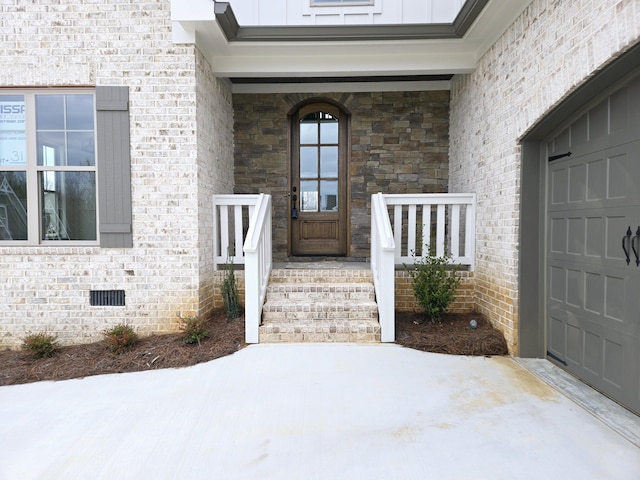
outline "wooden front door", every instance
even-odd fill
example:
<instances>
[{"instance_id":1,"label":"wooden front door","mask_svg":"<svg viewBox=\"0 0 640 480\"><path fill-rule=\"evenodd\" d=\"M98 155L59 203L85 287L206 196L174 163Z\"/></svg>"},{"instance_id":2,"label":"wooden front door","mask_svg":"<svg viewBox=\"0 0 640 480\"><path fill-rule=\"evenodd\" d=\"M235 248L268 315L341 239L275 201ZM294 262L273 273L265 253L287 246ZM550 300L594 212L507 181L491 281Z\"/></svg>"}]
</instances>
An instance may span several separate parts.
<instances>
[{"instance_id":1,"label":"wooden front door","mask_svg":"<svg viewBox=\"0 0 640 480\"><path fill-rule=\"evenodd\" d=\"M291 254L295 256L308 255L339 256L348 254L347 229L348 208L347 183L347 116L336 106L323 103L313 103L300 108L291 118L291 173L290 196L291 200L290 237Z\"/></svg>"}]
</instances>

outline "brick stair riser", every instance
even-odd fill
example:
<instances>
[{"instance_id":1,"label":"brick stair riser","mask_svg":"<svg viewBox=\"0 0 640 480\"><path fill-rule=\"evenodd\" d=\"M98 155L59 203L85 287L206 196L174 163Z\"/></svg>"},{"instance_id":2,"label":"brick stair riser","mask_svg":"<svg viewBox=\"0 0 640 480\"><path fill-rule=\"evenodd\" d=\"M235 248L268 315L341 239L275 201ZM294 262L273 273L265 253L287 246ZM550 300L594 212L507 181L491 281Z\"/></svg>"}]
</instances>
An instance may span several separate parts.
<instances>
[{"instance_id":1,"label":"brick stair riser","mask_svg":"<svg viewBox=\"0 0 640 480\"><path fill-rule=\"evenodd\" d=\"M345 287L331 287L327 286L324 288L316 286L308 287L292 287L286 283L281 285L268 287L267 292L267 301L285 299L293 301L311 301L334 300L353 300L358 301L362 300L375 301L375 289L371 286L364 286L360 287L352 285Z\"/></svg>"},{"instance_id":2,"label":"brick stair riser","mask_svg":"<svg viewBox=\"0 0 640 480\"><path fill-rule=\"evenodd\" d=\"M260 342L380 342L380 327L371 272L366 270L343 271L329 270L274 270L270 278L260 331Z\"/></svg>"}]
</instances>

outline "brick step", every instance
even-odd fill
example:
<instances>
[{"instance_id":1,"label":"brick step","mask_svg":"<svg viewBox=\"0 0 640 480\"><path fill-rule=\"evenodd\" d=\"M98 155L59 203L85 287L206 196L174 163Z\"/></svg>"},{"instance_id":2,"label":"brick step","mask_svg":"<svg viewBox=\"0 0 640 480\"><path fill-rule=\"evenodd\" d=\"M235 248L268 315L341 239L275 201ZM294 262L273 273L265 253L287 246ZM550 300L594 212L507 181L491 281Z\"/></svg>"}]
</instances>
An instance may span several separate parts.
<instances>
[{"instance_id":1,"label":"brick step","mask_svg":"<svg viewBox=\"0 0 640 480\"><path fill-rule=\"evenodd\" d=\"M380 328L371 271L367 269L299 269L274 269L271 274L262 315L262 324L259 328L259 341L263 343L276 342L380 342Z\"/></svg>"},{"instance_id":2,"label":"brick step","mask_svg":"<svg viewBox=\"0 0 640 480\"><path fill-rule=\"evenodd\" d=\"M373 285L368 283L318 283L314 284L296 283L286 283L273 283L267 287L267 298L270 300L279 300L286 299L294 301L306 301L339 300L362 300L375 301L375 290Z\"/></svg>"},{"instance_id":3,"label":"brick step","mask_svg":"<svg viewBox=\"0 0 640 480\"><path fill-rule=\"evenodd\" d=\"M328 283L372 283L373 279L372 272L368 269L349 269L345 270L321 269L306 269L302 270L296 269L273 269L269 279L269 284L282 283L305 283L309 284Z\"/></svg>"},{"instance_id":4,"label":"brick step","mask_svg":"<svg viewBox=\"0 0 640 480\"><path fill-rule=\"evenodd\" d=\"M316 300L296 301L285 299L272 300L267 297L267 301L263 307L263 323L271 321L323 320L353 320L366 319L377 320L377 305L374 301L330 300Z\"/></svg>"},{"instance_id":5,"label":"brick step","mask_svg":"<svg viewBox=\"0 0 640 480\"><path fill-rule=\"evenodd\" d=\"M337 320L319 321L277 322L265 323L259 327L260 343L313 342L340 342L363 343L380 343L380 326L377 320L349 320L345 321Z\"/></svg>"}]
</instances>

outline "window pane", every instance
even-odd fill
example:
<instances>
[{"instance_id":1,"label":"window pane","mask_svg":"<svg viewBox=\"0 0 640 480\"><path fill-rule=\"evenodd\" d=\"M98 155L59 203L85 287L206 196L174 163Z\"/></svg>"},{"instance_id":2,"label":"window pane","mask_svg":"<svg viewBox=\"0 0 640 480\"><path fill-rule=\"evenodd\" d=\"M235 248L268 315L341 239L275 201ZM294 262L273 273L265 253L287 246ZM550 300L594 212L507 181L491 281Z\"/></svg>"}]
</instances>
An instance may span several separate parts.
<instances>
[{"instance_id":1,"label":"window pane","mask_svg":"<svg viewBox=\"0 0 640 480\"><path fill-rule=\"evenodd\" d=\"M69 132L67 135L67 153L68 165L77 166L95 166L95 151L94 136L93 132Z\"/></svg>"},{"instance_id":2,"label":"window pane","mask_svg":"<svg viewBox=\"0 0 640 480\"><path fill-rule=\"evenodd\" d=\"M338 146L334 147L320 147L321 162L320 160L321 168L321 177L338 177Z\"/></svg>"},{"instance_id":3,"label":"window pane","mask_svg":"<svg viewBox=\"0 0 640 480\"><path fill-rule=\"evenodd\" d=\"M338 207L338 187L337 189L338 181L320 181L321 195L321 203L320 207L321 211L337 211Z\"/></svg>"},{"instance_id":4,"label":"window pane","mask_svg":"<svg viewBox=\"0 0 640 480\"><path fill-rule=\"evenodd\" d=\"M321 121L320 126L320 143L326 144L327 143L334 144L338 144L338 120L334 118L328 114L323 115L329 119Z\"/></svg>"},{"instance_id":5,"label":"window pane","mask_svg":"<svg viewBox=\"0 0 640 480\"><path fill-rule=\"evenodd\" d=\"M93 96L91 95L83 94L81 95L66 95L66 117L67 121L66 126L66 130L93 130L94 126L94 117Z\"/></svg>"},{"instance_id":6,"label":"window pane","mask_svg":"<svg viewBox=\"0 0 640 480\"><path fill-rule=\"evenodd\" d=\"M302 212L316 212L318 209L318 185L317 181L301 181L300 190L300 203Z\"/></svg>"},{"instance_id":7,"label":"window pane","mask_svg":"<svg viewBox=\"0 0 640 480\"><path fill-rule=\"evenodd\" d=\"M318 131L317 114L313 113L306 116L300 121L300 144L318 144Z\"/></svg>"},{"instance_id":8,"label":"window pane","mask_svg":"<svg viewBox=\"0 0 640 480\"><path fill-rule=\"evenodd\" d=\"M22 166L26 166L26 148L25 125L25 106L24 97L20 95L0 95L0 165Z\"/></svg>"},{"instance_id":9,"label":"window pane","mask_svg":"<svg viewBox=\"0 0 640 480\"><path fill-rule=\"evenodd\" d=\"M62 130L65 128L64 117L64 95L36 95L36 126L37 130Z\"/></svg>"},{"instance_id":10,"label":"window pane","mask_svg":"<svg viewBox=\"0 0 640 480\"><path fill-rule=\"evenodd\" d=\"M300 177L305 178L317 178L318 174L318 161L317 159L318 151L317 147L300 147Z\"/></svg>"},{"instance_id":11,"label":"window pane","mask_svg":"<svg viewBox=\"0 0 640 480\"><path fill-rule=\"evenodd\" d=\"M27 240L27 229L26 172L9 172L5 171L0 173L0 240Z\"/></svg>"},{"instance_id":12,"label":"window pane","mask_svg":"<svg viewBox=\"0 0 640 480\"><path fill-rule=\"evenodd\" d=\"M67 165L65 142L65 136L64 132L41 132L37 134L37 162L39 166L62 166Z\"/></svg>"},{"instance_id":13,"label":"window pane","mask_svg":"<svg viewBox=\"0 0 640 480\"><path fill-rule=\"evenodd\" d=\"M59 172L47 171L40 174L42 217L42 240L96 240L97 236L96 227L96 195L95 172Z\"/></svg>"}]
</instances>

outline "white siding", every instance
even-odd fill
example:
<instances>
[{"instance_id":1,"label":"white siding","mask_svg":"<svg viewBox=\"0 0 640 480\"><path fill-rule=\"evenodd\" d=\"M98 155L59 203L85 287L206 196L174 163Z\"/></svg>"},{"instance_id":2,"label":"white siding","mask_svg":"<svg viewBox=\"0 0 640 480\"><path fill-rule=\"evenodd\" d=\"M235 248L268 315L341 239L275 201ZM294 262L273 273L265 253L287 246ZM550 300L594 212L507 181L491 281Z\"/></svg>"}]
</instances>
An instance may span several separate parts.
<instances>
[{"instance_id":1,"label":"white siding","mask_svg":"<svg viewBox=\"0 0 640 480\"><path fill-rule=\"evenodd\" d=\"M337 6L333 5L319 6L311 6L311 0L228 0L240 24L244 26L255 25L303 25L312 24L325 25L348 24L389 24L432 23L452 23L465 1L463 0L374 0L374 5L357 5Z\"/></svg>"}]
</instances>

